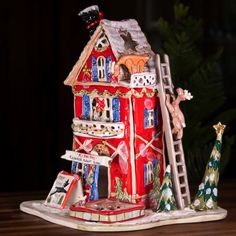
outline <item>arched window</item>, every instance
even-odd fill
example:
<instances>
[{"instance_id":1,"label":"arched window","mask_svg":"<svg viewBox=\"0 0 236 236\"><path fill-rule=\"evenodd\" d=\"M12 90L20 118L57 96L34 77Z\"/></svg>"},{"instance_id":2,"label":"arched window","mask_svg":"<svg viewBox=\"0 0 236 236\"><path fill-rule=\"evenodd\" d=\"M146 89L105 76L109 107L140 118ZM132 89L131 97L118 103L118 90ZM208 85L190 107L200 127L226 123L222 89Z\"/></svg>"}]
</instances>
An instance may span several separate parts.
<instances>
[{"instance_id":1,"label":"arched window","mask_svg":"<svg viewBox=\"0 0 236 236\"><path fill-rule=\"evenodd\" d=\"M105 57L101 56L97 58L97 69L98 81L106 81L106 61Z\"/></svg>"}]
</instances>

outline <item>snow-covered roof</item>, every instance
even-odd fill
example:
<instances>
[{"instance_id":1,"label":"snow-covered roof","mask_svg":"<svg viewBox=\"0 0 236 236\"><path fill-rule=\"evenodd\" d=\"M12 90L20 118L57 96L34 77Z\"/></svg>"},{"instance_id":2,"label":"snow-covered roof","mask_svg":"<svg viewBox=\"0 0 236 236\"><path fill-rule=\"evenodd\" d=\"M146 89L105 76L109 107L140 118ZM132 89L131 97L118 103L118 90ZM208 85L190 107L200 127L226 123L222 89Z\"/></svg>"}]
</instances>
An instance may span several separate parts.
<instances>
[{"instance_id":1,"label":"snow-covered roof","mask_svg":"<svg viewBox=\"0 0 236 236\"><path fill-rule=\"evenodd\" d=\"M127 54L134 54L141 55L145 54L150 56L154 55L144 33L142 31L136 20L132 19L120 21L112 21L104 19L100 23L100 24L104 30L108 38L112 48L113 52L118 60L122 55Z\"/></svg>"},{"instance_id":2,"label":"snow-covered roof","mask_svg":"<svg viewBox=\"0 0 236 236\"><path fill-rule=\"evenodd\" d=\"M104 19L100 21L100 24L96 30L85 47L78 60L74 66L72 70L64 82L64 84L72 86L75 84L77 77L93 49L94 46L97 40L104 31L111 45L112 50L117 60L122 56L127 54L138 55L146 55L150 56L150 60L148 61L147 66L145 70L152 71L154 70L154 62L152 58L154 56L154 52L151 50L151 46L148 42L146 37L142 31L136 20L132 19L125 20L119 21L112 21Z\"/></svg>"}]
</instances>

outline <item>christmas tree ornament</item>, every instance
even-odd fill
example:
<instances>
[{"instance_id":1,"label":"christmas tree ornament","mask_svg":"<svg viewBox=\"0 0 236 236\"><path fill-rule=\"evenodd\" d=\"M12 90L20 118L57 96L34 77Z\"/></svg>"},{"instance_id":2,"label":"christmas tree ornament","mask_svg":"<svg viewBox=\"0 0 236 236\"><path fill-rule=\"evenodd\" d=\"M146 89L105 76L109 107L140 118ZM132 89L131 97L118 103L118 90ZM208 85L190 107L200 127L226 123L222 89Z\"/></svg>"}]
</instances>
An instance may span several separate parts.
<instances>
[{"instance_id":1,"label":"christmas tree ornament","mask_svg":"<svg viewBox=\"0 0 236 236\"><path fill-rule=\"evenodd\" d=\"M197 211L210 210L219 208L218 207L217 203L218 191L219 171L220 165L221 151L222 143L222 136L224 132L224 130L226 126L220 123L219 121L219 123L213 126L216 132L217 137L216 138L213 149L211 153L210 158L207 164L204 176L201 183L198 188L197 194L196 194L194 202L191 204L191 208Z\"/></svg>"}]
</instances>

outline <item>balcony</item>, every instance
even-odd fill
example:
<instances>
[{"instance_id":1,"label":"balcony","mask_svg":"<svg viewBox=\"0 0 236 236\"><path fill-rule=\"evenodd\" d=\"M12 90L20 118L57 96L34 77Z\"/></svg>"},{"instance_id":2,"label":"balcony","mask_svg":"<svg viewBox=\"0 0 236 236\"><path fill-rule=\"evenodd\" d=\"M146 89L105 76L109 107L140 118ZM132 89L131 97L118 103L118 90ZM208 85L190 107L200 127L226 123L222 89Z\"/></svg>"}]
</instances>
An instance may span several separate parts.
<instances>
[{"instance_id":1,"label":"balcony","mask_svg":"<svg viewBox=\"0 0 236 236\"><path fill-rule=\"evenodd\" d=\"M76 135L84 137L109 139L110 138L122 138L124 135L124 124L121 122L114 122L116 123L110 122L93 121L87 120L80 120L79 118L75 118L74 117L72 126L73 132L73 134Z\"/></svg>"},{"instance_id":2,"label":"balcony","mask_svg":"<svg viewBox=\"0 0 236 236\"><path fill-rule=\"evenodd\" d=\"M156 81L156 75L157 74L148 72L145 72L141 73L136 73L131 75L130 87L140 88L148 86L155 86L157 84Z\"/></svg>"}]
</instances>

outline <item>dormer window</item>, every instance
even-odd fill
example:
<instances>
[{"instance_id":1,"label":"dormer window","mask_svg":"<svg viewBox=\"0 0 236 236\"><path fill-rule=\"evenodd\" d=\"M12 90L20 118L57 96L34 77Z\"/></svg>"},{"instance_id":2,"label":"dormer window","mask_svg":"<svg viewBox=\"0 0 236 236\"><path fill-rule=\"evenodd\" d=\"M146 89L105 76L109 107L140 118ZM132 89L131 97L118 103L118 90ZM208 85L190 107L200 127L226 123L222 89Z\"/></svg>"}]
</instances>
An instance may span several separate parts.
<instances>
[{"instance_id":1,"label":"dormer window","mask_svg":"<svg viewBox=\"0 0 236 236\"><path fill-rule=\"evenodd\" d=\"M105 57L101 56L97 58L97 69L98 77L98 81L106 81L106 64Z\"/></svg>"},{"instance_id":2,"label":"dormer window","mask_svg":"<svg viewBox=\"0 0 236 236\"><path fill-rule=\"evenodd\" d=\"M91 57L92 73L92 81L97 82L110 82L110 74L109 65L112 60L112 57L110 56L106 57L102 56L97 57L97 58L94 56Z\"/></svg>"}]
</instances>

